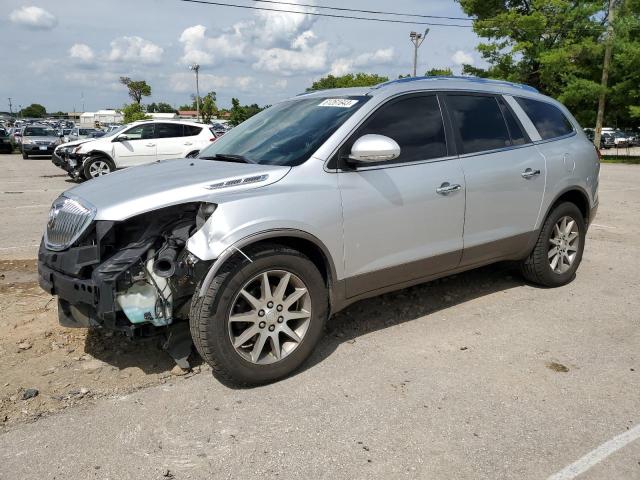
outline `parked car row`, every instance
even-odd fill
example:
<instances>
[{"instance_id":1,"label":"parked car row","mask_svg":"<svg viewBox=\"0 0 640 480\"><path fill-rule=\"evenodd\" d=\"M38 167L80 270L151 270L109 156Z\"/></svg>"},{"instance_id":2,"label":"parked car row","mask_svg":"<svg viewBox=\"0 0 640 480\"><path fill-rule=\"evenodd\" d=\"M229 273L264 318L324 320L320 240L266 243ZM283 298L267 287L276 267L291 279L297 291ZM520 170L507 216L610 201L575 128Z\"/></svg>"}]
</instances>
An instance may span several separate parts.
<instances>
[{"instance_id":1,"label":"parked car row","mask_svg":"<svg viewBox=\"0 0 640 480\"><path fill-rule=\"evenodd\" d=\"M630 131L624 131L611 128L603 128L601 134L601 140L600 144L603 149L613 148L623 148L636 146L640 145L640 134ZM588 138L593 142L595 135L595 130L591 128L586 128L584 130Z\"/></svg>"},{"instance_id":2,"label":"parked car row","mask_svg":"<svg viewBox=\"0 0 640 480\"><path fill-rule=\"evenodd\" d=\"M204 148L219 138L221 132L215 133L213 126L187 121L152 121L139 121L114 129L100 138L85 137L71 142L59 144L53 152L52 163L68 172L71 177L78 180L92 179L112 172L117 169L154 162L160 160L195 157Z\"/></svg>"}]
</instances>

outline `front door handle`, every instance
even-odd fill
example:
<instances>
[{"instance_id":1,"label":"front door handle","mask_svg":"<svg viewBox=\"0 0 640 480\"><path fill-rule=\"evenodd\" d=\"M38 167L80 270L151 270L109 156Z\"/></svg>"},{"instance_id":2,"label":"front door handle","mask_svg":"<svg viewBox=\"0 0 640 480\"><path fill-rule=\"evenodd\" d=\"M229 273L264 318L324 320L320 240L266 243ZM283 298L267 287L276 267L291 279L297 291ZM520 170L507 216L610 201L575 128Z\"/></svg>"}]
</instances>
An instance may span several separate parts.
<instances>
[{"instance_id":1,"label":"front door handle","mask_svg":"<svg viewBox=\"0 0 640 480\"><path fill-rule=\"evenodd\" d=\"M154 144L150 143L152 144L147 144L144 146L149 147L153 147L156 145Z\"/></svg>"},{"instance_id":2,"label":"front door handle","mask_svg":"<svg viewBox=\"0 0 640 480\"><path fill-rule=\"evenodd\" d=\"M521 175L524 179L528 179L532 178L541 174L541 170L532 170L531 168L527 168L524 172L521 173Z\"/></svg>"},{"instance_id":3,"label":"front door handle","mask_svg":"<svg viewBox=\"0 0 640 480\"><path fill-rule=\"evenodd\" d=\"M456 191L461 190L462 186L458 184L453 184L453 185L448 182L443 182L440 187L436 188L436 192L441 195L447 195Z\"/></svg>"}]
</instances>

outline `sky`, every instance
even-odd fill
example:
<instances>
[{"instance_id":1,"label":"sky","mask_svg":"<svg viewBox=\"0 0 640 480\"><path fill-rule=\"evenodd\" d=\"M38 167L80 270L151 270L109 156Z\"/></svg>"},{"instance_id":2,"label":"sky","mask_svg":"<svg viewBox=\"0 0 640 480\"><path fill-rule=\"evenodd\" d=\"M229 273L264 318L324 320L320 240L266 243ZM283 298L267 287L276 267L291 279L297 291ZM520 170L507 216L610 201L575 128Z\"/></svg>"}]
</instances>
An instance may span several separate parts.
<instances>
[{"instance_id":1,"label":"sky","mask_svg":"<svg viewBox=\"0 0 640 480\"><path fill-rule=\"evenodd\" d=\"M238 97L242 104L271 104L304 91L314 80L331 73L338 75L363 71L395 78L412 71L413 47L408 35L412 30L423 31L427 25L382 23L311 16L307 12L341 13L299 6L281 6L249 0L217 0L222 2L302 11L306 14L268 12L167 0L3 0L0 12L0 38L2 65L0 69L0 111L8 111L8 97L12 97L13 109L33 103L41 103L50 111L93 111L106 108L119 108L130 101L125 87L119 83L119 77L127 76L135 80L145 79L152 87L152 96L144 99L142 103L167 102L175 107L189 102L190 95L195 93L195 77L188 67L193 62L200 64L200 95L212 90L217 92L218 106L229 107L232 97ZM463 62L481 66L482 62L475 48L479 41L470 28L432 27L419 51L418 74L434 67L449 67L459 74ZM455 0L349 0L286 0L287 2L446 16L465 16ZM440 20L420 19L424 21L444 22Z\"/></svg>"}]
</instances>

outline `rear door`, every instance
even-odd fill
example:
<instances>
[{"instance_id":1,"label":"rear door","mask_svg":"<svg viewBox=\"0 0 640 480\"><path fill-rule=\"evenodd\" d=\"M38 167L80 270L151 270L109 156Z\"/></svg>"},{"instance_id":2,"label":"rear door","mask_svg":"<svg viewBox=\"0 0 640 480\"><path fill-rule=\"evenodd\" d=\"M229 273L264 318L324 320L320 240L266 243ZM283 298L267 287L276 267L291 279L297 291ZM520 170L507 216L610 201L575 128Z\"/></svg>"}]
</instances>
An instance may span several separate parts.
<instances>
[{"instance_id":1,"label":"rear door","mask_svg":"<svg viewBox=\"0 0 640 480\"><path fill-rule=\"evenodd\" d=\"M462 264L471 265L495 259L510 257L526 251L539 214L545 189L546 173L545 161L504 99L498 95L461 92L445 94L447 109L451 120L466 181L466 209L464 233L464 250Z\"/></svg>"},{"instance_id":2,"label":"rear door","mask_svg":"<svg viewBox=\"0 0 640 480\"><path fill-rule=\"evenodd\" d=\"M154 137L154 123L147 123L134 126L120 134L117 138L122 140L113 142L114 153L113 157L117 167L124 167L154 162L157 157L156 139Z\"/></svg>"},{"instance_id":3,"label":"rear door","mask_svg":"<svg viewBox=\"0 0 640 480\"><path fill-rule=\"evenodd\" d=\"M350 297L390 286L412 281L455 268L461 257L465 202L463 173L458 159L447 146L444 122L438 98L435 94L417 94L391 100L375 111L341 148L338 155L342 159L348 156L354 142L364 134L384 135L395 140L401 148L401 155L396 160L352 168L342 160L338 181L343 205L343 226L346 281L346 295Z\"/></svg>"},{"instance_id":4,"label":"rear door","mask_svg":"<svg viewBox=\"0 0 640 480\"><path fill-rule=\"evenodd\" d=\"M157 156L158 160L162 160L176 158L180 158L183 154L184 149L183 124L165 122L167 123L156 123L155 130L155 134L157 146Z\"/></svg>"}]
</instances>

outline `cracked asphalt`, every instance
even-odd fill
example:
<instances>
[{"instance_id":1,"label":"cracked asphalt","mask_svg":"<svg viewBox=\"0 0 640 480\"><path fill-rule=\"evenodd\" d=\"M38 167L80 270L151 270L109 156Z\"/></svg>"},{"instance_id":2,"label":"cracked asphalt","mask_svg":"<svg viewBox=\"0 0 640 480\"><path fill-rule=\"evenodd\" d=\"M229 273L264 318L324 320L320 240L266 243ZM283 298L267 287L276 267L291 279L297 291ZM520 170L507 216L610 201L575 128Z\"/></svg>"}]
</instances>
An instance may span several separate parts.
<instances>
[{"instance_id":1,"label":"cracked asphalt","mask_svg":"<svg viewBox=\"0 0 640 480\"><path fill-rule=\"evenodd\" d=\"M15 424L0 432L0 479L156 479L267 478L334 479L403 478L454 479L546 479L605 442L640 423L640 243L640 165L602 165L600 187L600 210L589 233L583 262L574 283L560 289L543 289L525 284L509 265L496 265L358 303L333 318L316 353L300 372L278 383L253 389L232 389L217 382L208 371L189 378L182 377L126 395L104 398L26 423ZM48 160L23 161L16 156L0 156L0 167L9 174L0 178L0 254L6 258L33 258L50 202L68 185ZM582 479L640 479L640 440L623 447L578 477Z\"/></svg>"}]
</instances>

